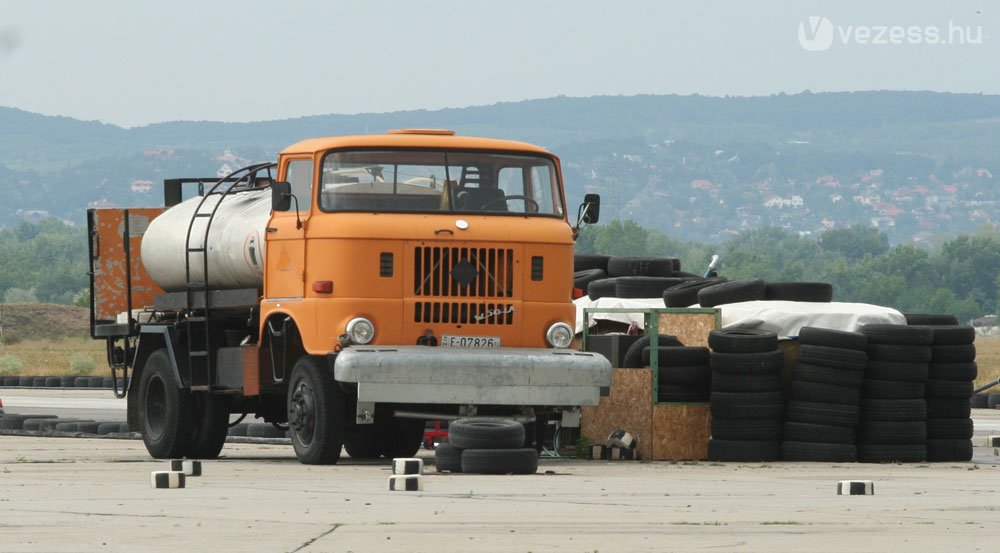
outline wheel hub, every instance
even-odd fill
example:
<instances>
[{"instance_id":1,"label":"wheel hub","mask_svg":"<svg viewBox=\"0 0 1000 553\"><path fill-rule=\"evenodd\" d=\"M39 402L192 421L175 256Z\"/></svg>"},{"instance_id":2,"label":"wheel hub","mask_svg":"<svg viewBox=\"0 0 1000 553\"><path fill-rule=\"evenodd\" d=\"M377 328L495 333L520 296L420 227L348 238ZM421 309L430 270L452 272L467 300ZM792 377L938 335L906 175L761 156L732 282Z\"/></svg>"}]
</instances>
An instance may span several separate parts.
<instances>
[{"instance_id":1,"label":"wheel hub","mask_svg":"<svg viewBox=\"0 0 1000 553\"><path fill-rule=\"evenodd\" d=\"M300 382L298 386L293 393L291 399L289 406L289 424L296 434L305 441L311 439L315 423L315 401L312 391L304 382Z\"/></svg>"}]
</instances>

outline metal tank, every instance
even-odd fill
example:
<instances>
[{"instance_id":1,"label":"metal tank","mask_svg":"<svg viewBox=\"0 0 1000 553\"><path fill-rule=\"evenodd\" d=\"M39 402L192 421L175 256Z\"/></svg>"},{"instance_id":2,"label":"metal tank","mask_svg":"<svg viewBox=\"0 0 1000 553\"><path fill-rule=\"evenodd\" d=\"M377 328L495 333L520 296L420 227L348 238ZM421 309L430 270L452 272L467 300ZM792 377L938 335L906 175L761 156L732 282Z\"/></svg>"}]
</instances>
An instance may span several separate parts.
<instances>
[{"instance_id":1,"label":"metal tank","mask_svg":"<svg viewBox=\"0 0 1000 553\"><path fill-rule=\"evenodd\" d=\"M265 244L263 237L271 212L271 189L245 191L225 196L213 218L195 217L190 237L190 249L202 248L205 241L206 226L211 219L206 251L208 258L208 287L214 289L258 288L262 283ZM187 282L185 267L186 252L185 241L192 218L202 198L198 195L172 207L151 222L142 239L142 261L148 273L160 287L169 292L185 291ZM201 252L190 252L191 282L203 282L203 257ZM222 195L211 195L205 201L198 213L212 213Z\"/></svg>"}]
</instances>

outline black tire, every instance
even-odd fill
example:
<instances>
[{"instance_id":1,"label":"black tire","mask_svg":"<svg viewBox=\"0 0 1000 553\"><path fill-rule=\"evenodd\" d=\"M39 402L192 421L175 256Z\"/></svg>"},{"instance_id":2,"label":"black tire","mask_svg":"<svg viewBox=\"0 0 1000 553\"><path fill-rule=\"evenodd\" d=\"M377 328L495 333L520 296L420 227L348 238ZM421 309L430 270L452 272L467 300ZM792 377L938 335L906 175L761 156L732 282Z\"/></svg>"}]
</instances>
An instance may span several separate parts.
<instances>
[{"instance_id":1,"label":"black tire","mask_svg":"<svg viewBox=\"0 0 1000 553\"><path fill-rule=\"evenodd\" d=\"M669 403L708 403L711 393L708 384L696 385L665 385L661 383L659 387L657 398L658 402Z\"/></svg>"},{"instance_id":2,"label":"black tire","mask_svg":"<svg viewBox=\"0 0 1000 553\"><path fill-rule=\"evenodd\" d=\"M903 363L929 363L932 357L932 348L928 346L905 345L899 344L869 344L867 355L868 359L872 361L881 361Z\"/></svg>"},{"instance_id":3,"label":"black tire","mask_svg":"<svg viewBox=\"0 0 1000 553\"><path fill-rule=\"evenodd\" d=\"M728 440L774 441L780 441L782 434L782 419L729 419L713 418L711 422L711 435L713 439Z\"/></svg>"},{"instance_id":4,"label":"black tire","mask_svg":"<svg viewBox=\"0 0 1000 553\"><path fill-rule=\"evenodd\" d=\"M345 450L352 459L376 459L380 457L380 453L378 429L374 424L348 424L345 429L344 442L343 442Z\"/></svg>"},{"instance_id":5,"label":"black tire","mask_svg":"<svg viewBox=\"0 0 1000 553\"><path fill-rule=\"evenodd\" d=\"M858 424L860 416L860 408L856 405L798 401L788 401L786 413L786 420L796 422L852 427Z\"/></svg>"},{"instance_id":6,"label":"black tire","mask_svg":"<svg viewBox=\"0 0 1000 553\"><path fill-rule=\"evenodd\" d=\"M77 426L77 432L84 434L97 435L99 431L99 427L100 423L95 421L80 421Z\"/></svg>"},{"instance_id":7,"label":"black tire","mask_svg":"<svg viewBox=\"0 0 1000 553\"><path fill-rule=\"evenodd\" d=\"M843 349L856 350L864 352L867 351L867 338L861 333L807 326L799 329L798 339L801 345L809 345L824 346Z\"/></svg>"},{"instance_id":8,"label":"black tire","mask_svg":"<svg viewBox=\"0 0 1000 553\"><path fill-rule=\"evenodd\" d=\"M863 384L861 389L862 397L869 399L921 399L925 397L925 384L922 382L914 382L894 381L866 379Z\"/></svg>"},{"instance_id":9,"label":"black tire","mask_svg":"<svg viewBox=\"0 0 1000 553\"><path fill-rule=\"evenodd\" d=\"M461 453L461 465L463 473L480 474L534 474L538 467L538 452L532 448L517 448L513 449L464 449Z\"/></svg>"},{"instance_id":10,"label":"black tire","mask_svg":"<svg viewBox=\"0 0 1000 553\"><path fill-rule=\"evenodd\" d=\"M587 288L587 294L589 299L593 301L605 297L614 297L616 292L616 278L606 278L589 282Z\"/></svg>"},{"instance_id":11,"label":"black tire","mask_svg":"<svg viewBox=\"0 0 1000 553\"><path fill-rule=\"evenodd\" d=\"M912 444L925 443L927 439L927 427L925 421L880 421L862 420L857 430L858 443L875 444Z\"/></svg>"},{"instance_id":12,"label":"black tire","mask_svg":"<svg viewBox=\"0 0 1000 553\"><path fill-rule=\"evenodd\" d=\"M327 367L325 359L304 355L293 366L288 382L287 403L289 414L288 418L292 445L298 459L302 464L335 464L339 459L346 430L346 399Z\"/></svg>"},{"instance_id":13,"label":"black tire","mask_svg":"<svg viewBox=\"0 0 1000 553\"><path fill-rule=\"evenodd\" d=\"M74 381L73 387L80 388L89 388L90 384L90 377L76 377Z\"/></svg>"},{"instance_id":14,"label":"black tire","mask_svg":"<svg viewBox=\"0 0 1000 553\"><path fill-rule=\"evenodd\" d=\"M54 415L26 415L4 414L0 419L0 429L5 430L24 430L24 421L31 419L53 419L57 417Z\"/></svg>"},{"instance_id":15,"label":"black tire","mask_svg":"<svg viewBox=\"0 0 1000 553\"><path fill-rule=\"evenodd\" d=\"M459 419L451 422L449 428L449 442L458 448L487 450L502 449L515 449L524 445L525 435L524 425L512 420L498 417L479 417L475 418Z\"/></svg>"},{"instance_id":16,"label":"black tire","mask_svg":"<svg viewBox=\"0 0 1000 553\"><path fill-rule=\"evenodd\" d=\"M852 443L829 443L793 441L789 440L781 443L781 459L785 461L806 462L825 462L832 463L853 462L857 461L857 447Z\"/></svg>"},{"instance_id":17,"label":"black tire","mask_svg":"<svg viewBox=\"0 0 1000 553\"><path fill-rule=\"evenodd\" d=\"M607 278L607 275L605 271L601 269L591 269L587 270L574 272L574 287L584 291L586 291L590 282Z\"/></svg>"},{"instance_id":18,"label":"black tire","mask_svg":"<svg viewBox=\"0 0 1000 553\"><path fill-rule=\"evenodd\" d=\"M971 416L971 405L969 400L965 399L943 398L936 398L930 397L926 399L927 405L927 418L967 418Z\"/></svg>"},{"instance_id":19,"label":"black tire","mask_svg":"<svg viewBox=\"0 0 1000 553\"><path fill-rule=\"evenodd\" d=\"M661 387L665 385L684 386L701 386L707 390L711 381L711 369L706 365L692 365L690 366L679 366L661 367L658 371L658 381Z\"/></svg>"},{"instance_id":20,"label":"black tire","mask_svg":"<svg viewBox=\"0 0 1000 553\"><path fill-rule=\"evenodd\" d=\"M32 382L31 386L37 388L42 388L46 386L46 377L42 376L32 377Z\"/></svg>"},{"instance_id":21,"label":"black tire","mask_svg":"<svg viewBox=\"0 0 1000 553\"><path fill-rule=\"evenodd\" d=\"M964 325L959 325L955 326L931 326L933 333L933 343L935 346L946 345L968 345L973 344L976 336L975 330L972 326Z\"/></svg>"},{"instance_id":22,"label":"black tire","mask_svg":"<svg viewBox=\"0 0 1000 553\"><path fill-rule=\"evenodd\" d=\"M59 432L73 433L77 432L80 422L78 421L63 421L63 422L54 423L53 430Z\"/></svg>"},{"instance_id":23,"label":"black tire","mask_svg":"<svg viewBox=\"0 0 1000 553\"><path fill-rule=\"evenodd\" d=\"M640 368L644 367L642 356L643 349L650 346L650 336L642 336L633 342L626 351L622 359L622 368ZM667 335L660 334L658 337L657 347L683 347L683 345L676 337Z\"/></svg>"},{"instance_id":24,"label":"black tire","mask_svg":"<svg viewBox=\"0 0 1000 553\"><path fill-rule=\"evenodd\" d=\"M921 421L927 418L927 401L922 399L862 399L860 404L862 419L872 421Z\"/></svg>"},{"instance_id":25,"label":"black tire","mask_svg":"<svg viewBox=\"0 0 1000 553\"><path fill-rule=\"evenodd\" d=\"M853 427L849 427L786 421L783 426L783 437L784 441L797 442L839 444L847 444L854 445L856 441L856 433Z\"/></svg>"},{"instance_id":26,"label":"black tire","mask_svg":"<svg viewBox=\"0 0 1000 553\"><path fill-rule=\"evenodd\" d=\"M608 261L607 272L611 277L634 276L667 277L671 276L674 271L674 267L676 262L674 258L656 257L625 257L617 256L611 257Z\"/></svg>"},{"instance_id":27,"label":"black tire","mask_svg":"<svg viewBox=\"0 0 1000 553\"><path fill-rule=\"evenodd\" d=\"M926 420L927 428L927 435L928 441L936 439L972 439L974 432L974 425L971 418L945 419L932 418Z\"/></svg>"},{"instance_id":28,"label":"black tire","mask_svg":"<svg viewBox=\"0 0 1000 553\"><path fill-rule=\"evenodd\" d=\"M768 352L777 350L778 344L777 336L774 332L751 329L719 329L709 332L708 343L710 350L725 353L751 353Z\"/></svg>"},{"instance_id":29,"label":"black tire","mask_svg":"<svg viewBox=\"0 0 1000 553\"><path fill-rule=\"evenodd\" d=\"M379 452L383 457L390 459L403 457L407 458L415 456L418 451L423 440L425 425L425 421L421 419L414 419L394 417L389 413L381 414L377 413L375 425L380 428L379 437Z\"/></svg>"},{"instance_id":30,"label":"black tire","mask_svg":"<svg viewBox=\"0 0 1000 553\"><path fill-rule=\"evenodd\" d=\"M886 324L867 324L862 327L861 331L868 339L869 345L878 344L921 345L928 346L933 343L933 331L930 327Z\"/></svg>"},{"instance_id":31,"label":"black tire","mask_svg":"<svg viewBox=\"0 0 1000 553\"><path fill-rule=\"evenodd\" d=\"M574 272L592 269L598 269L607 272L610 256L595 254L576 254L574 257Z\"/></svg>"},{"instance_id":32,"label":"black tire","mask_svg":"<svg viewBox=\"0 0 1000 553\"><path fill-rule=\"evenodd\" d=\"M758 279L725 282L699 289L697 297L700 307L713 307L726 304L761 300L765 299L764 295L765 281Z\"/></svg>"},{"instance_id":33,"label":"black tire","mask_svg":"<svg viewBox=\"0 0 1000 553\"><path fill-rule=\"evenodd\" d=\"M762 375L780 373L784 362L784 354L780 351L772 351L770 352L748 353L730 353L712 352L710 356L710 365L715 372L727 374L747 376L752 375Z\"/></svg>"},{"instance_id":34,"label":"black tire","mask_svg":"<svg viewBox=\"0 0 1000 553\"><path fill-rule=\"evenodd\" d=\"M973 395L970 399L970 406L973 408L983 408L983 409L988 407L989 394L983 393L979 393Z\"/></svg>"},{"instance_id":35,"label":"black tire","mask_svg":"<svg viewBox=\"0 0 1000 553\"><path fill-rule=\"evenodd\" d=\"M993 392L987 395L987 408L994 409L1000 406L1000 393Z\"/></svg>"},{"instance_id":36,"label":"black tire","mask_svg":"<svg viewBox=\"0 0 1000 553\"><path fill-rule=\"evenodd\" d=\"M908 463L925 462L927 458L927 448L925 444L867 444L859 443L857 447L858 451L858 461L868 463L898 463L903 462Z\"/></svg>"},{"instance_id":37,"label":"black tire","mask_svg":"<svg viewBox=\"0 0 1000 553\"><path fill-rule=\"evenodd\" d=\"M903 313L907 325L923 326L932 325L958 325L959 321L954 315L936 314L921 314Z\"/></svg>"},{"instance_id":38,"label":"black tire","mask_svg":"<svg viewBox=\"0 0 1000 553\"><path fill-rule=\"evenodd\" d=\"M720 392L713 392L709 398L711 417L738 419L762 419L779 418L783 416L785 407L781 392L734 393Z\"/></svg>"},{"instance_id":39,"label":"black tire","mask_svg":"<svg viewBox=\"0 0 1000 553\"><path fill-rule=\"evenodd\" d=\"M45 377L45 388L56 388L61 386L61 381L60 377Z\"/></svg>"},{"instance_id":40,"label":"black tire","mask_svg":"<svg viewBox=\"0 0 1000 553\"><path fill-rule=\"evenodd\" d=\"M970 363L975 361L976 355L976 349L974 344L960 344L958 345L938 345L932 346L932 354L931 363L945 363L949 364L954 363Z\"/></svg>"},{"instance_id":41,"label":"black tire","mask_svg":"<svg viewBox=\"0 0 1000 553\"><path fill-rule=\"evenodd\" d=\"M806 345L800 345L799 350L798 360L805 363L830 367L858 370L864 369L869 361L865 352L856 350L814 345Z\"/></svg>"},{"instance_id":42,"label":"black tire","mask_svg":"<svg viewBox=\"0 0 1000 553\"><path fill-rule=\"evenodd\" d=\"M795 400L815 402L847 404L857 405L860 400L860 390L855 387L849 387L830 384L808 382L804 381L794 380L791 384L790 398Z\"/></svg>"},{"instance_id":43,"label":"black tire","mask_svg":"<svg viewBox=\"0 0 1000 553\"><path fill-rule=\"evenodd\" d=\"M98 426L97 435L105 435L114 433L118 433L120 428L120 422L101 422Z\"/></svg>"},{"instance_id":44,"label":"black tire","mask_svg":"<svg viewBox=\"0 0 1000 553\"><path fill-rule=\"evenodd\" d=\"M794 380L806 382L811 382L856 388L860 388L864 379L864 370L858 370L838 368L799 362L795 366L793 372Z\"/></svg>"},{"instance_id":45,"label":"black tire","mask_svg":"<svg viewBox=\"0 0 1000 553\"><path fill-rule=\"evenodd\" d=\"M666 289L683 282L683 279L672 277L621 276L617 278L615 290L616 297L623 298L657 298L661 297Z\"/></svg>"},{"instance_id":46,"label":"black tire","mask_svg":"<svg viewBox=\"0 0 1000 553\"><path fill-rule=\"evenodd\" d=\"M669 308L685 308L698 303L697 291L709 286L727 281L725 277L705 278L698 278L696 277L668 289L664 291L663 296L665 306Z\"/></svg>"},{"instance_id":47,"label":"black tire","mask_svg":"<svg viewBox=\"0 0 1000 553\"><path fill-rule=\"evenodd\" d=\"M66 388L70 388L74 387L76 378L78 378L74 376L64 376L60 378L59 387Z\"/></svg>"},{"instance_id":48,"label":"black tire","mask_svg":"<svg viewBox=\"0 0 1000 553\"><path fill-rule=\"evenodd\" d=\"M658 346L657 350L658 354L658 364L660 368L671 367L698 366L708 366L709 360L709 349L702 347L666 346ZM650 366L650 347L642 347L642 360L643 366Z\"/></svg>"},{"instance_id":49,"label":"black tire","mask_svg":"<svg viewBox=\"0 0 1000 553\"><path fill-rule=\"evenodd\" d=\"M3 387L18 387L20 384L20 378L15 376L8 376L3 378Z\"/></svg>"},{"instance_id":50,"label":"black tire","mask_svg":"<svg viewBox=\"0 0 1000 553\"><path fill-rule=\"evenodd\" d=\"M827 303L831 302L833 297L833 288L831 284L819 282L779 282L775 283L766 283L765 290L765 300Z\"/></svg>"},{"instance_id":51,"label":"black tire","mask_svg":"<svg viewBox=\"0 0 1000 553\"><path fill-rule=\"evenodd\" d=\"M194 413L192 424L193 432L188 450L184 456L193 459L217 459L223 447L228 433L231 400L228 396L215 395L205 392L196 392L191 394Z\"/></svg>"},{"instance_id":52,"label":"black tire","mask_svg":"<svg viewBox=\"0 0 1000 553\"><path fill-rule=\"evenodd\" d=\"M712 372L711 388L713 392L762 392L779 391L783 388L780 374L776 373L756 375L744 375L716 372Z\"/></svg>"},{"instance_id":53,"label":"black tire","mask_svg":"<svg viewBox=\"0 0 1000 553\"><path fill-rule=\"evenodd\" d=\"M927 397L943 398L958 398L967 399L972 396L973 389L973 385L972 381L943 380L935 379L929 379L926 383L926 393Z\"/></svg>"},{"instance_id":54,"label":"black tire","mask_svg":"<svg viewBox=\"0 0 1000 553\"><path fill-rule=\"evenodd\" d=\"M865 371L865 376L867 379L912 382L924 382L928 378L929 370L928 364L924 363L905 363L885 361L869 361Z\"/></svg>"},{"instance_id":55,"label":"black tire","mask_svg":"<svg viewBox=\"0 0 1000 553\"><path fill-rule=\"evenodd\" d=\"M144 444L152 457L158 459L183 457L190 445L193 427L191 416L191 395L188 390L178 388L166 349L160 348L151 354L144 365L140 379L139 393L140 401L140 430Z\"/></svg>"},{"instance_id":56,"label":"black tire","mask_svg":"<svg viewBox=\"0 0 1000 553\"><path fill-rule=\"evenodd\" d=\"M270 424L260 423L252 423L248 425L246 432L246 436L249 438L264 438L267 434L268 429L270 426Z\"/></svg>"},{"instance_id":57,"label":"black tire","mask_svg":"<svg viewBox=\"0 0 1000 553\"><path fill-rule=\"evenodd\" d=\"M462 450L447 442L441 442L435 449L435 468L436 472L462 473L461 456Z\"/></svg>"},{"instance_id":58,"label":"black tire","mask_svg":"<svg viewBox=\"0 0 1000 553\"><path fill-rule=\"evenodd\" d=\"M972 460L974 449L971 439L928 439L927 444L927 461L934 462L964 462Z\"/></svg>"},{"instance_id":59,"label":"black tire","mask_svg":"<svg viewBox=\"0 0 1000 553\"><path fill-rule=\"evenodd\" d=\"M760 462L775 461L780 458L780 441L754 441L732 440L721 440L712 438L708 444L708 457L710 461L727 462Z\"/></svg>"}]
</instances>

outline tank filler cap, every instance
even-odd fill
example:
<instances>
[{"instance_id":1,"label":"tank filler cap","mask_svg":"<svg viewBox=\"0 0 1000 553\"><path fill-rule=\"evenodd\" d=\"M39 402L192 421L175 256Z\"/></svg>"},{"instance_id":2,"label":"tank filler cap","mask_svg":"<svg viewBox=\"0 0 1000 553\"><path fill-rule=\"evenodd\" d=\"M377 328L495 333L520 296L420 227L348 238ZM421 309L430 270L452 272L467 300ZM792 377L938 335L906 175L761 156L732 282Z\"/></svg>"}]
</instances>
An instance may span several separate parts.
<instances>
[{"instance_id":1,"label":"tank filler cap","mask_svg":"<svg viewBox=\"0 0 1000 553\"><path fill-rule=\"evenodd\" d=\"M428 135L451 136L455 136L455 131L446 129L389 129L386 134L405 134Z\"/></svg>"}]
</instances>

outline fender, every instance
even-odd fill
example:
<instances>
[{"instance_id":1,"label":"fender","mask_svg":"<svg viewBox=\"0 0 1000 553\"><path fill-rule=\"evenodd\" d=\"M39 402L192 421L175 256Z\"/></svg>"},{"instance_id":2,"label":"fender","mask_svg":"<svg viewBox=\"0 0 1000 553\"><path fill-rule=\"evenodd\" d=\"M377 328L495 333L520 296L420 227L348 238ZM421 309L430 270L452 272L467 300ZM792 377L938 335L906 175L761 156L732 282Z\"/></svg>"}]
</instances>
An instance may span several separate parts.
<instances>
[{"instance_id":1,"label":"fender","mask_svg":"<svg viewBox=\"0 0 1000 553\"><path fill-rule=\"evenodd\" d=\"M153 352L160 348L166 348L175 382L179 389L187 386L182 376L176 353L178 342L177 329L171 325L142 325L136 347L135 358L133 364L133 381L138 382L147 359ZM186 367L186 362L182 359L180 363Z\"/></svg>"}]
</instances>

